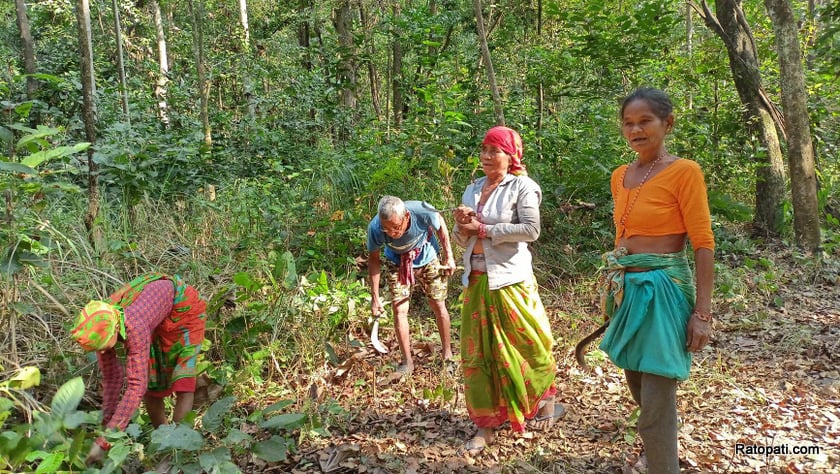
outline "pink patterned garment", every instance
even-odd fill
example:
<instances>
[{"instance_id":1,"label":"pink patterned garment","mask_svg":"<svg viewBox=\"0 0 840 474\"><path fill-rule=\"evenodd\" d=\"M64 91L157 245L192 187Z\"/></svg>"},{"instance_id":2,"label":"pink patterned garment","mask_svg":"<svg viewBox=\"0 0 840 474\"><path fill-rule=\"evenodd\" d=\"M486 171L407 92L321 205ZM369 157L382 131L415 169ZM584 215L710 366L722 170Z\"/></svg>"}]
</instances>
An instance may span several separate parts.
<instances>
[{"instance_id":1,"label":"pink patterned garment","mask_svg":"<svg viewBox=\"0 0 840 474\"><path fill-rule=\"evenodd\" d=\"M153 332L172 311L174 296L174 286L170 280L159 280L147 283L142 292L132 304L125 308L125 321L126 337L124 343L126 350L126 376L120 363L114 348L96 353L103 375L103 424L108 428L125 429L138 408L147 390L149 373L149 355ZM124 380L127 379L125 392L120 399Z\"/></svg>"}]
</instances>

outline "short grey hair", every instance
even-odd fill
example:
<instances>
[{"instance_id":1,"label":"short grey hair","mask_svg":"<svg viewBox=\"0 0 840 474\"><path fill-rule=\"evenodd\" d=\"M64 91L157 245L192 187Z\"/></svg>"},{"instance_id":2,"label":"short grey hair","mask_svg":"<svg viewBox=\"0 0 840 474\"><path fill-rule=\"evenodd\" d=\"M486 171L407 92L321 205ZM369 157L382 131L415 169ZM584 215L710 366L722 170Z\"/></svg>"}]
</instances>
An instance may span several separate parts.
<instances>
[{"instance_id":1,"label":"short grey hair","mask_svg":"<svg viewBox=\"0 0 840 474\"><path fill-rule=\"evenodd\" d=\"M401 216L405 215L406 209L404 202L399 198L394 196L386 195L380 199L378 206L378 214L381 220L387 220L395 216Z\"/></svg>"}]
</instances>

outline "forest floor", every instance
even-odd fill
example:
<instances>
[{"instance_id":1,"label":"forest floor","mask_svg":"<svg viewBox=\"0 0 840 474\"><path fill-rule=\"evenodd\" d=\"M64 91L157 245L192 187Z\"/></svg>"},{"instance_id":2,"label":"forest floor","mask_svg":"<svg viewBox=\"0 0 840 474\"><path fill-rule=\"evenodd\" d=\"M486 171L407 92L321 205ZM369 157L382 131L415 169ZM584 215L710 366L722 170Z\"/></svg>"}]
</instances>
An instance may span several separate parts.
<instances>
[{"instance_id":1,"label":"forest floor","mask_svg":"<svg viewBox=\"0 0 840 474\"><path fill-rule=\"evenodd\" d=\"M639 457L643 446L635 431L636 410L620 372L593 346L587 358L595 370L585 373L575 363L572 349L578 340L597 326L592 297L594 289L585 284L574 287L543 288L540 292L549 312L557 341L556 349L558 398L569 411L550 431L518 433L502 428L493 444L475 456L464 455L459 450L474 432L465 410L459 375L447 375L440 360L434 323L421 299L413 299L413 317L423 319L411 328L417 369L410 378L388 384L388 375L399 360L392 330L383 327L380 336L392 349L385 357L363 348L345 354L342 366L325 368L318 381L308 388L314 404L335 401L343 415L328 427L331 437L306 437L286 464L242 466L247 472L358 472L381 473L496 472L537 473L632 473L645 471ZM815 267L786 250L768 249L747 257L732 257L721 262L725 267L716 280L727 294L715 296L715 331L710 345L695 356L690 379L678 386L680 457L684 472L840 473L840 269L837 264ZM755 447L770 448L775 454L757 454ZM453 327L453 346L457 351L457 327Z\"/></svg>"}]
</instances>

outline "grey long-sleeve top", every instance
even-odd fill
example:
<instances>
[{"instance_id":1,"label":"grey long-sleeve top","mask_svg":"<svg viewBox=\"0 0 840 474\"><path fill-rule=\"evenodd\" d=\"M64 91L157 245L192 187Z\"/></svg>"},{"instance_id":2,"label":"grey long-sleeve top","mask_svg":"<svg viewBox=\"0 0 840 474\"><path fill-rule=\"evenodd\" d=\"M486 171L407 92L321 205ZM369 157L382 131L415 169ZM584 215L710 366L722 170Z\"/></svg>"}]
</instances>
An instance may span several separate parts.
<instances>
[{"instance_id":1,"label":"grey long-sleeve top","mask_svg":"<svg viewBox=\"0 0 840 474\"><path fill-rule=\"evenodd\" d=\"M539 207L542 195L541 189L537 183L528 177L508 174L489 197L480 214L479 220L486 225L487 237L483 243L489 287L493 290L531 279L533 275L532 264L532 257L527 245L537 239L540 233L540 218ZM462 279L463 286L467 286L471 269L470 258L478 236L465 238L458 233L458 226L453 227L453 241L466 249L464 253L464 273ZM476 210L481 190L488 178L482 177L470 184L463 194L462 203Z\"/></svg>"}]
</instances>

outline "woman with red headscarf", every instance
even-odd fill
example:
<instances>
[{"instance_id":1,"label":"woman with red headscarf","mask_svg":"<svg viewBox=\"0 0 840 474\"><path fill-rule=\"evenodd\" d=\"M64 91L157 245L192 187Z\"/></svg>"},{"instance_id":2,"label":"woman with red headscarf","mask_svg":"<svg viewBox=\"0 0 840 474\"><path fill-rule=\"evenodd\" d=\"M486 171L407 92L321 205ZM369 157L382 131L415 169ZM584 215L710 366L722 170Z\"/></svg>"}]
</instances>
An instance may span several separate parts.
<instances>
[{"instance_id":1,"label":"woman with red headscarf","mask_svg":"<svg viewBox=\"0 0 840 474\"><path fill-rule=\"evenodd\" d=\"M538 184L528 177L522 161L523 151L522 141L517 131L497 125L487 132L481 145L480 161L485 175L468 186L462 197L462 204L455 212L456 225L453 230L453 240L464 248L464 286L461 331L461 352L465 381L465 400L470 417L477 427L477 433L466 443L465 450L471 453L479 452L494 440L494 429L509 421L515 431L548 429L565 410L554 402L556 390L554 383L556 364L552 353L553 339L549 322L537 290L528 243L536 240L540 232L540 214L541 190Z\"/></svg>"},{"instance_id":2,"label":"woman with red headscarf","mask_svg":"<svg viewBox=\"0 0 840 474\"><path fill-rule=\"evenodd\" d=\"M196 379L196 364L204 338L206 302L201 298L195 288L186 284L179 276L148 273L137 277L112 294L107 301L94 300L88 303L77 317L70 334L86 352L95 352L103 375L103 424L106 429L124 430L144 399L152 424L156 427L167 422L164 399L174 394L176 399L173 411L173 421L178 422L192 409ZM92 445L86 459L88 465L101 461L110 445L104 437L99 437ZM124 368L120 362L115 347L119 341L124 347L126 361Z\"/></svg>"}]
</instances>

